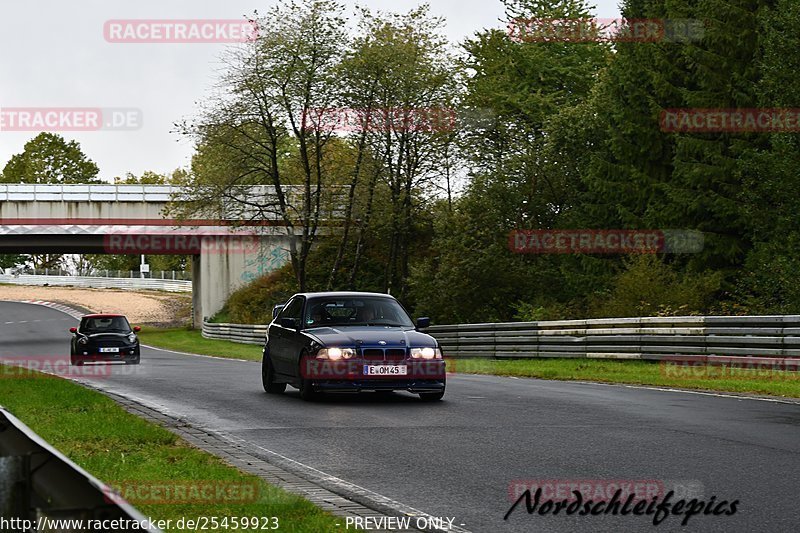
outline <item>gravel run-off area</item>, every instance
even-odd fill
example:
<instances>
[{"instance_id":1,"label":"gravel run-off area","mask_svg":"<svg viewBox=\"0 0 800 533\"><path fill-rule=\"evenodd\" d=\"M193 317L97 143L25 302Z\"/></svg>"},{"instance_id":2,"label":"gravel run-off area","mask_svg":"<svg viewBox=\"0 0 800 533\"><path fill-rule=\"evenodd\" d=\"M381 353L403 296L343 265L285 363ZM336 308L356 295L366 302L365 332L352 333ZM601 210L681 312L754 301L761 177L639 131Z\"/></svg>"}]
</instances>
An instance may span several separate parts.
<instances>
[{"instance_id":1,"label":"gravel run-off area","mask_svg":"<svg viewBox=\"0 0 800 533\"><path fill-rule=\"evenodd\" d=\"M191 297L187 295L155 291L137 291L106 289L97 289L8 285L0 285L0 300L12 301L33 300L40 300L71 305L93 312L118 313L126 315L132 324L144 324L161 327L182 326L188 323L191 317Z\"/></svg>"}]
</instances>

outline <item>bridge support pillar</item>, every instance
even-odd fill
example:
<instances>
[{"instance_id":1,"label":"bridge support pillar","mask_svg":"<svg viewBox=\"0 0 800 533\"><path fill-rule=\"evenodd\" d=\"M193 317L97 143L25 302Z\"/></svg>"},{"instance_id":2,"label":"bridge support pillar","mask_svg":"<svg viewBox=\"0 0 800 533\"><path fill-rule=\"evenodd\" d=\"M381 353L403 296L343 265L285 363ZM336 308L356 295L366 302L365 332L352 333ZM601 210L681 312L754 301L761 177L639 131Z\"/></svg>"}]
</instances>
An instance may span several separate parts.
<instances>
[{"instance_id":1,"label":"bridge support pillar","mask_svg":"<svg viewBox=\"0 0 800 533\"><path fill-rule=\"evenodd\" d=\"M235 236L223 238L211 237L204 240L200 255L193 256L193 322L196 329L201 328L203 320L212 317L222 309L232 293L248 283L283 266L289 262L289 237L263 236L246 239Z\"/></svg>"},{"instance_id":2,"label":"bridge support pillar","mask_svg":"<svg viewBox=\"0 0 800 533\"><path fill-rule=\"evenodd\" d=\"M201 255L192 255L192 270L192 324L195 329L202 329L203 318L201 296L202 279L201 264Z\"/></svg>"}]
</instances>

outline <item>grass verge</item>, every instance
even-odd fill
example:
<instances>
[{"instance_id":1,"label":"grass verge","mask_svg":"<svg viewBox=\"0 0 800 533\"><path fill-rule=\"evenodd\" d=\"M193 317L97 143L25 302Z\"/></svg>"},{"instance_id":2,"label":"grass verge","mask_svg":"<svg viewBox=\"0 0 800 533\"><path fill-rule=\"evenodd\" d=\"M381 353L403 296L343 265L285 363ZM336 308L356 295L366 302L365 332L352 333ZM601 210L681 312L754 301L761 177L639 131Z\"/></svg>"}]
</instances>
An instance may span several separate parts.
<instances>
[{"instance_id":1,"label":"grass verge","mask_svg":"<svg viewBox=\"0 0 800 533\"><path fill-rule=\"evenodd\" d=\"M262 346L235 343L227 341L202 338L200 331L183 328L169 329L155 329L145 328L138 334L142 343L157 347L175 351L229 358L242 359L260 361L262 356Z\"/></svg>"},{"instance_id":2,"label":"grass verge","mask_svg":"<svg viewBox=\"0 0 800 533\"><path fill-rule=\"evenodd\" d=\"M554 380L633 384L767 395L800 398L800 373L771 370L753 370L714 366L685 366L679 363L663 363L647 361L624 360L572 359L533 359L521 360L463 359L448 363L448 369L454 368L456 372L478 374L537 378Z\"/></svg>"},{"instance_id":3,"label":"grass verge","mask_svg":"<svg viewBox=\"0 0 800 533\"><path fill-rule=\"evenodd\" d=\"M0 403L56 448L91 473L111 486L137 487L121 493L140 511L154 519L174 521L169 531L182 531L174 526L179 518L217 517L278 517L280 531L305 532L338 531L336 523L341 521L302 498L291 494L225 464L217 457L192 447L167 430L127 412L106 396L60 378L37 374L30 378L0 379ZM226 503L212 496L211 501L185 503L163 496L161 503L153 503L153 496L148 498L148 503L140 503L129 495L146 494L159 487L220 487L241 488L243 494L256 494L255 498L229 498ZM260 526L252 529L239 528L239 532L260 530ZM208 530L231 531L231 527Z\"/></svg>"},{"instance_id":4,"label":"grass verge","mask_svg":"<svg viewBox=\"0 0 800 533\"><path fill-rule=\"evenodd\" d=\"M537 378L553 380L632 384L767 395L800 398L800 373L769 370L749 370L702 366L696 367L670 366L656 362L630 360L558 359L497 360L491 359L459 359L448 362L449 372ZM199 331L181 329L142 331L141 338L147 344L173 350L200 354L261 361L261 347L203 338Z\"/></svg>"}]
</instances>

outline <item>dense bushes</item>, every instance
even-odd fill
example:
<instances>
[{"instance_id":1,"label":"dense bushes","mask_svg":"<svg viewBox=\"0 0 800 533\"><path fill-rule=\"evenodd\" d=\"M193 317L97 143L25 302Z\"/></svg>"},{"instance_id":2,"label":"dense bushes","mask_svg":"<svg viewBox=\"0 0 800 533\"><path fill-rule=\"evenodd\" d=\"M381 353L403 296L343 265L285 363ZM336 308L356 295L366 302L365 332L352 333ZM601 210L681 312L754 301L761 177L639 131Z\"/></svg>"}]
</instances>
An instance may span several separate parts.
<instances>
[{"instance_id":1,"label":"dense bushes","mask_svg":"<svg viewBox=\"0 0 800 533\"><path fill-rule=\"evenodd\" d=\"M290 264L284 267L257 279L233 293L230 297L224 309L215 317L213 321L247 324L266 324L272 320L272 309L274 305L283 303L296 292L296 282Z\"/></svg>"}]
</instances>

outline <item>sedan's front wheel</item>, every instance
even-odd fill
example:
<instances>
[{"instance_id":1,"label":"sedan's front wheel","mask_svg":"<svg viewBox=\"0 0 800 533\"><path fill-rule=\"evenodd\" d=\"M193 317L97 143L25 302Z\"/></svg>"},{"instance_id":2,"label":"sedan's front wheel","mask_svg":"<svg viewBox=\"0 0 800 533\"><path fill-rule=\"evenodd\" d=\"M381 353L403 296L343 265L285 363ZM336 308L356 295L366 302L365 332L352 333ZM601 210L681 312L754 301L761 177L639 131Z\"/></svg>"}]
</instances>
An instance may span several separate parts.
<instances>
[{"instance_id":1,"label":"sedan's front wheel","mask_svg":"<svg viewBox=\"0 0 800 533\"><path fill-rule=\"evenodd\" d=\"M284 392L286 388L286 383L275 383L275 372L269 356L265 353L262 360L262 385L265 391L270 394L279 394Z\"/></svg>"},{"instance_id":2,"label":"sedan's front wheel","mask_svg":"<svg viewBox=\"0 0 800 533\"><path fill-rule=\"evenodd\" d=\"M312 379L305 379L304 373L301 368L299 373L300 381L299 391L301 399L305 401L313 401L319 398L319 393L314 389ZM305 352L300 356L301 366L305 362L307 355Z\"/></svg>"}]
</instances>

